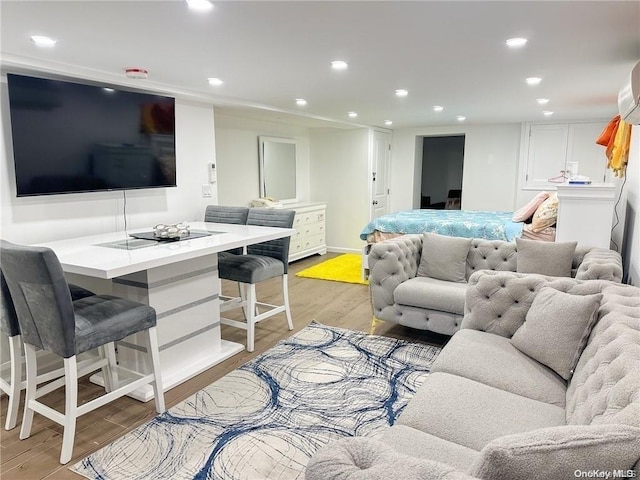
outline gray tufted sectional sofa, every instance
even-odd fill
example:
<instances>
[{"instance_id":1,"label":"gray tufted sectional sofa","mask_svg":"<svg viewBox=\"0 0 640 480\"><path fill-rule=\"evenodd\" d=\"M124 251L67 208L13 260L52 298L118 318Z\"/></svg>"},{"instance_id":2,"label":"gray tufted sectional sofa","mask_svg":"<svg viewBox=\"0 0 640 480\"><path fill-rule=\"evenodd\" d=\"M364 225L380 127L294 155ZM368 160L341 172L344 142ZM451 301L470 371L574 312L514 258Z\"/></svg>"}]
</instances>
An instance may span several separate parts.
<instances>
[{"instance_id":1,"label":"gray tufted sectional sofa","mask_svg":"<svg viewBox=\"0 0 640 480\"><path fill-rule=\"evenodd\" d=\"M460 329L445 346L433 365L431 373L400 415L398 421L375 438L348 438L331 443L318 451L307 465L306 480L378 480L396 478L407 480L464 479L501 480L567 480L577 478L637 478L640 464L640 288L606 281L586 281L507 272L482 271L471 275L466 296L465 316ZM595 323L568 382L549 368L516 348L511 340L515 332L530 319L527 315L535 298L545 286L576 296L602 295L594 314Z\"/></svg>"},{"instance_id":2,"label":"gray tufted sectional sofa","mask_svg":"<svg viewBox=\"0 0 640 480\"><path fill-rule=\"evenodd\" d=\"M459 329L463 316L466 284L440 280L434 278L417 276L418 268L421 260L423 235L405 235L372 245L369 257L369 281L374 318L422 330L427 330L446 335L452 335ZM515 272L517 268L517 251L515 243L496 240L472 239L466 263L466 280L475 272L483 269ZM622 278L622 262L619 254L611 250L578 246L575 252L572 268L572 277L587 280L598 279L620 282Z\"/></svg>"}]
</instances>

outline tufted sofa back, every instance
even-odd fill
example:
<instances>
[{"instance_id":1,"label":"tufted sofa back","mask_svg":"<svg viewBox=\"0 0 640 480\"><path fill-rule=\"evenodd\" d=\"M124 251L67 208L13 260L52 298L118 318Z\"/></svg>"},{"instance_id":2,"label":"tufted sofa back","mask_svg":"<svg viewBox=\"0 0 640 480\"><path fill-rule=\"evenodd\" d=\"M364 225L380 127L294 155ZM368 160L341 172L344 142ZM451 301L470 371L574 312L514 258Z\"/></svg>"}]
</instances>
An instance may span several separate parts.
<instances>
[{"instance_id":1,"label":"tufted sofa back","mask_svg":"<svg viewBox=\"0 0 640 480\"><path fill-rule=\"evenodd\" d=\"M516 244L513 242L508 242L497 240L487 240L474 238L467 256L466 275L467 280L475 271L480 270L510 271L515 273L517 265L517 260Z\"/></svg>"},{"instance_id":2,"label":"tufted sofa back","mask_svg":"<svg viewBox=\"0 0 640 480\"><path fill-rule=\"evenodd\" d=\"M607 424L614 423L640 426L640 289L632 286L611 284L607 282L602 290L604 295L599 312L599 318L593 330L588 343L576 367L567 391L566 400L566 415L568 424Z\"/></svg>"},{"instance_id":3,"label":"tufted sofa back","mask_svg":"<svg viewBox=\"0 0 640 480\"><path fill-rule=\"evenodd\" d=\"M524 322L528 311L538 291L545 285L575 295L603 294L597 322L577 365L566 392L566 420L568 424L592 425L617 423L640 426L640 288L601 280L585 281L567 278L554 279L538 275L487 271L482 271L471 275L466 295L465 314L461 327L479 330L510 338Z\"/></svg>"}]
</instances>

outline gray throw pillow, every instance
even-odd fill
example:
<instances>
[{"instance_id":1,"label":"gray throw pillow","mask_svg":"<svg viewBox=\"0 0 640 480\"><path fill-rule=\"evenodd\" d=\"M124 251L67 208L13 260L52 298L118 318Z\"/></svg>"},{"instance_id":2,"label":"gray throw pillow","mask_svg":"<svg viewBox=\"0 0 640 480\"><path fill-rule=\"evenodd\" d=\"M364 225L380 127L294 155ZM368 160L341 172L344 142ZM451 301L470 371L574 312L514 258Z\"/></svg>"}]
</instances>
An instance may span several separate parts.
<instances>
[{"instance_id":1,"label":"gray throw pillow","mask_svg":"<svg viewBox=\"0 0 640 480\"><path fill-rule=\"evenodd\" d=\"M549 287L542 287L533 301L523 324L515 333L511 339L511 343L519 350L552 369L567 381L572 377L573 371L586 344L592 328L597 319L599 306L602 298L602 294L585 295L574 295L562 292Z\"/></svg>"},{"instance_id":2,"label":"gray throw pillow","mask_svg":"<svg viewBox=\"0 0 640 480\"><path fill-rule=\"evenodd\" d=\"M617 424L606 424L602 425L578 425L551 427L501 437L487 444L481 451L470 472L475 477L485 480L498 480L567 479L576 478L575 472L588 472L592 471L609 472L621 471L627 472L633 469L640 450L640 428Z\"/></svg>"},{"instance_id":3,"label":"gray throw pillow","mask_svg":"<svg viewBox=\"0 0 640 480\"><path fill-rule=\"evenodd\" d=\"M567 277L571 277L572 264L577 242L546 242L516 238L517 254L517 273L530 273L550 276Z\"/></svg>"},{"instance_id":4,"label":"gray throw pillow","mask_svg":"<svg viewBox=\"0 0 640 480\"><path fill-rule=\"evenodd\" d=\"M431 233L423 233L423 239L421 259L417 274L418 276L429 277L441 280L462 283L466 283L466 261L472 240L471 238L450 237Z\"/></svg>"}]
</instances>

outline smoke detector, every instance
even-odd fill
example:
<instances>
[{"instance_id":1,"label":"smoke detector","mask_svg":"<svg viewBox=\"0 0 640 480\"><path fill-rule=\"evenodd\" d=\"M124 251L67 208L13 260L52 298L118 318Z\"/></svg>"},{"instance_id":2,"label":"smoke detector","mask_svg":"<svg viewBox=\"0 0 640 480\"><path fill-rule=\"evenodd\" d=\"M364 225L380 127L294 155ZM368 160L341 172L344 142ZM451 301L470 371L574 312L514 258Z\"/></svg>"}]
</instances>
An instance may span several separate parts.
<instances>
[{"instance_id":1,"label":"smoke detector","mask_svg":"<svg viewBox=\"0 0 640 480\"><path fill-rule=\"evenodd\" d=\"M146 79L148 76L148 70L147 70L143 68L126 68L125 70L125 74L128 78L135 79Z\"/></svg>"}]
</instances>

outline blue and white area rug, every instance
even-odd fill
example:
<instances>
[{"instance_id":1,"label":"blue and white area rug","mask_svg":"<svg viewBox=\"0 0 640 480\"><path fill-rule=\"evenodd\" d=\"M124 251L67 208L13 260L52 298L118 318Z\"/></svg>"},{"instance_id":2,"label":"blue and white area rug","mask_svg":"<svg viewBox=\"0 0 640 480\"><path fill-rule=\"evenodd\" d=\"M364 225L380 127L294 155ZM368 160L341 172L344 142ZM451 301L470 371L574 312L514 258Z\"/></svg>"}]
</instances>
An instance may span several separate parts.
<instances>
[{"instance_id":1,"label":"blue and white area rug","mask_svg":"<svg viewBox=\"0 0 640 480\"><path fill-rule=\"evenodd\" d=\"M393 423L424 380L440 348L321 325L314 322L306 328L157 417L73 466L72 470L90 479L112 480L133 479L206 479L227 480L302 479L307 462L317 449L332 440L347 436L372 436Z\"/></svg>"}]
</instances>

